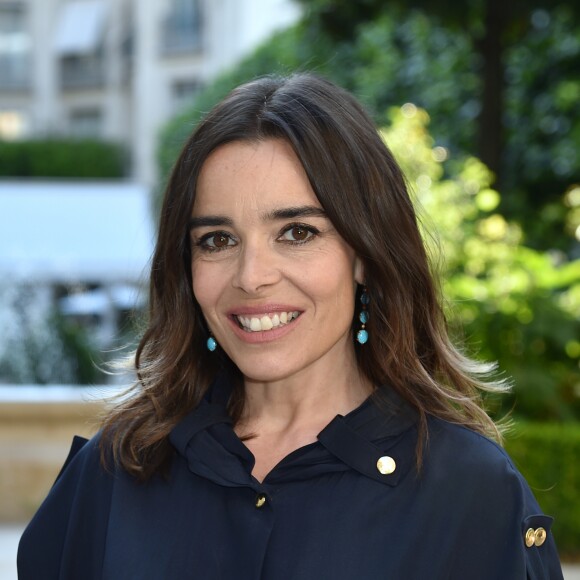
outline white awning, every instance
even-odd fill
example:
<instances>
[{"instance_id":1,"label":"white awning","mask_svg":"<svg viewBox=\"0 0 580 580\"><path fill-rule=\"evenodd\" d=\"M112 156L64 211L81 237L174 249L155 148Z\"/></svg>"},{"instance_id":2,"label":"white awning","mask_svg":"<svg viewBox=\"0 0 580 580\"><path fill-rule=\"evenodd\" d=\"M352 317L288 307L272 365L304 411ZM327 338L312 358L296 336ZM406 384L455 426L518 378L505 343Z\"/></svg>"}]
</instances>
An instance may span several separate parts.
<instances>
[{"instance_id":1,"label":"white awning","mask_svg":"<svg viewBox=\"0 0 580 580\"><path fill-rule=\"evenodd\" d=\"M145 279L155 233L149 210L149 198L146 189L135 183L112 181L0 181L0 288L4 281L24 280L32 282L66 283L73 282L126 283L133 285ZM126 298L114 295L122 302Z\"/></svg>"},{"instance_id":2,"label":"white awning","mask_svg":"<svg viewBox=\"0 0 580 580\"><path fill-rule=\"evenodd\" d=\"M105 23L105 3L101 0L71 0L61 7L55 39L55 50L60 56L75 55L88 55L96 52L101 44Z\"/></svg>"},{"instance_id":3,"label":"white awning","mask_svg":"<svg viewBox=\"0 0 580 580\"><path fill-rule=\"evenodd\" d=\"M145 295L135 286L116 284L105 289L101 289L77 293L64 297L59 300L59 308L62 313L68 315L86 315L105 314L107 310L113 307L122 310L131 310L145 305Z\"/></svg>"},{"instance_id":4,"label":"white awning","mask_svg":"<svg viewBox=\"0 0 580 580\"><path fill-rule=\"evenodd\" d=\"M85 315L104 314L109 308L110 302L106 293L102 290L95 290L93 291L79 293L64 297L59 300L59 308L62 313L66 315Z\"/></svg>"}]
</instances>

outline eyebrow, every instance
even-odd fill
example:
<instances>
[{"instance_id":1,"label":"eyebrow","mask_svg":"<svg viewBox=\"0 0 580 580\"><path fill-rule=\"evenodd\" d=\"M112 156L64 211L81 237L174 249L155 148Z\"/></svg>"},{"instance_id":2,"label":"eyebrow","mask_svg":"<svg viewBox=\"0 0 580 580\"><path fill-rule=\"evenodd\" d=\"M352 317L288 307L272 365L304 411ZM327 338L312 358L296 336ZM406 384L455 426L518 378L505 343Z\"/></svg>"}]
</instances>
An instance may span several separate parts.
<instances>
[{"instance_id":1,"label":"eyebrow","mask_svg":"<svg viewBox=\"0 0 580 580\"><path fill-rule=\"evenodd\" d=\"M296 207L281 208L267 213L264 217L264 221L272 221L284 219L293 219L303 217L326 217L326 212L322 208L314 206L294 206Z\"/></svg>"},{"instance_id":2,"label":"eyebrow","mask_svg":"<svg viewBox=\"0 0 580 580\"><path fill-rule=\"evenodd\" d=\"M294 206L290 207L277 209L266 213L263 217L263 221L273 221L285 219L293 219L307 217L326 217L326 212L322 208L314 206ZM189 222L189 228L192 229L202 227L217 227L221 226L234 227L233 220L229 217L217 215L209 215L207 216L192 217Z\"/></svg>"},{"instance_id":3,"label":"eyebrow","mask_svg":"<svg viewBox=\"0 0 580 580\"><path fill-rule=\"evenodd\" d=\"M233 220L225 216L213 215L208 216L192 217L189 222L189 228L192 229L202 227L211 227L224 226L233 227Z\"/></svg>"}]
</instances>

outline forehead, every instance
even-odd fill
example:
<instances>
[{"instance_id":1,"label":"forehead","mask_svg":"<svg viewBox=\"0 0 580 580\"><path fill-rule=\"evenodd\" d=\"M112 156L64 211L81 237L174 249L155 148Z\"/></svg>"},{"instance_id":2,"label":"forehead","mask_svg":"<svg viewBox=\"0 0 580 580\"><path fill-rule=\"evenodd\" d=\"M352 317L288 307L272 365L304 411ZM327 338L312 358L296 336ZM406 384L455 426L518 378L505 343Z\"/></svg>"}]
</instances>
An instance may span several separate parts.
<instances>
[{"instance_id":1,"label":"forehead","mask_svg":"<svg viewBox=\"0 0 580 580\"><path fill-rule=\"evenodd\" d=\"M263 211L286 205L306 204L321 207L311 187L304 169L290 145L285 140L272 139L256 142L237 141L221 146L210 155L203 165L197 182L195 203L193 210L194 214L219 211L247 209L251 211Z\"/></svg>"}]
</instances>

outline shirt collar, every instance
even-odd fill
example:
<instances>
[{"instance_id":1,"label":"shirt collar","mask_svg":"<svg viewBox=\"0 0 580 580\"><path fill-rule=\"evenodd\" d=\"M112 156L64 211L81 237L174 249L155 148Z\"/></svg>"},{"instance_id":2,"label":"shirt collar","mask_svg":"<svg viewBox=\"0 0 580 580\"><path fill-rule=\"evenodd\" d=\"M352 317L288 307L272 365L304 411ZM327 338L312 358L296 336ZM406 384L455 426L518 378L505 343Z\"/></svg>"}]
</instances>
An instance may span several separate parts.
<instances>
[{"instance_id":1,"label":"shirt collar","mask_svg":"<svg viewBox=\"0 0 580 580\"><path fill-rule=\"evenodd\" d=\"M344 416L338 415L318 434L318 441L295 451L282 460L267 477L264 484L306 479L327 472L347 471L352 469L378 482L393 486L411 469L415 461L415 454L417 413L392 388L382 388L378 397L375 393L353 411ZM260 484L250 475L254 464L253 455L239 439L233 429L232 421L226 410L226 404L231 388L224 379L218 379L199 406L182 420L170 434L170 440L177 452L185 458L191 471L224 486L246 486L255 487ZM395 470L387 474L380 472L377 462L386 456L394 460Z\"/></svg>"}]
</instances>

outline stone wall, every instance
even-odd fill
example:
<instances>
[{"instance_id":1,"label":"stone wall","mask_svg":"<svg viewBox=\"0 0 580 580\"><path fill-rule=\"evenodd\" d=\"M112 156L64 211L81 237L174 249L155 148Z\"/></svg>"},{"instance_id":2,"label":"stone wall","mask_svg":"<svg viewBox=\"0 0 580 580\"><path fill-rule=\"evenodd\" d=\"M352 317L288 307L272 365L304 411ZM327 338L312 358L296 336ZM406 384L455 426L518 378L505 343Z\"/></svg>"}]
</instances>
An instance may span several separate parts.
<instances>
[{"instance_id":1,"label":"stone wall","mask_svg":"<svg viewBox=\"0 0 580 580\"><path fill-rule=\"evenodd\" d=\"M102 396L96 395L94 388L89 392L83 388L17 387L0 387L0 523L16 522L21 523L30 519L50 489L68 453L73 435L91 437L98 429L99 419L105 407Z\"/></svg>"}]
</instances>

